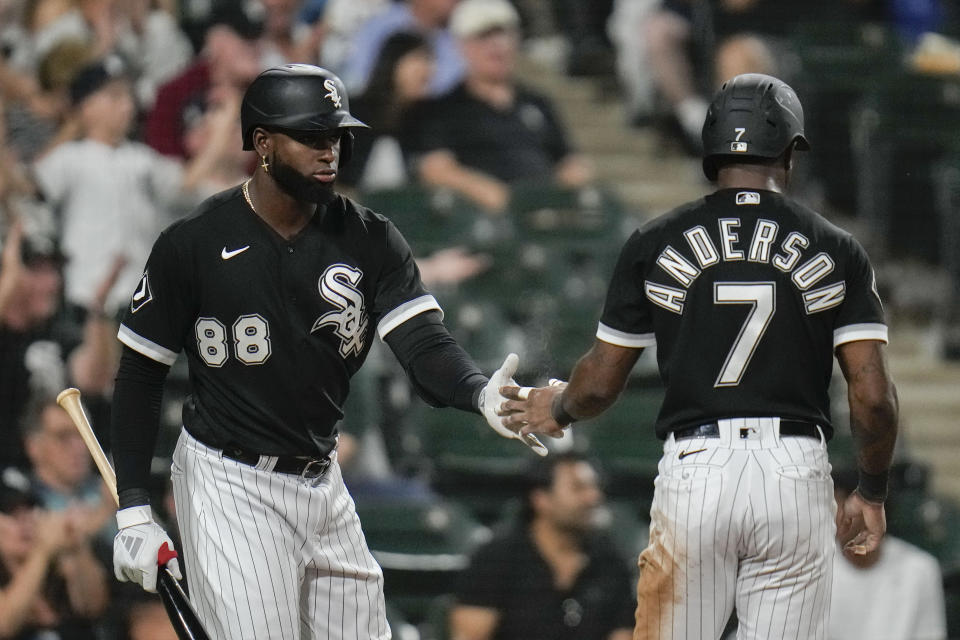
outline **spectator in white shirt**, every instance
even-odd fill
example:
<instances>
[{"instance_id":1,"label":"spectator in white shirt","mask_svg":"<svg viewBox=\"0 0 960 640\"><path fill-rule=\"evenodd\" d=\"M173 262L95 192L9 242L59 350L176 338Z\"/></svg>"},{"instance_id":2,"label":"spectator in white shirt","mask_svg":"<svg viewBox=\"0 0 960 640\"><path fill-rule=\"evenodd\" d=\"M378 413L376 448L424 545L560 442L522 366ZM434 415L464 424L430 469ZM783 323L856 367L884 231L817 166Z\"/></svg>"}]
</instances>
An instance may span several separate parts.
<instances>
[{"instance_id":1,"label":"spectator in white shirt","mask_svg":"<svg viewBox=\"0 0 960 640\"><path fill-rule=\"evenodd\" d=\"M104 312L112 315L127 302L142 274L138 265L144 264L156 235L171 221L166 208L182 194L197 185L213 165L210 156L223 151L223 145L213 145L185 166L178 161L162 156L147 146L126 138L135 114L130 84L121 61L114 56L93 63L78 72L70 87L73 108L81 130L81 139L61 144L35 163L34 174L41 192L60 212L62 245L69 258L65 272L65 294L69 302L85 307L92 305L94 293L115 259L123 257L126 263L106 301Z\"/></svg>"},{"instance_id":2,"label":"spectator in white shirt","mask_svg":"<svg viewBox=\"0 0 960 640\"><path fill-rule=\"evenodd\" d=\"M945 602L941 572L936 558L929 553L894 536L887 534L876 552L863 556L848 554L839 549L835 555L829 636L830 640L943 640L947 639ZM850 489L840 488L842 481L838 481L836 499L838 503L848 495Z\"/></svg>"}]
</instances>

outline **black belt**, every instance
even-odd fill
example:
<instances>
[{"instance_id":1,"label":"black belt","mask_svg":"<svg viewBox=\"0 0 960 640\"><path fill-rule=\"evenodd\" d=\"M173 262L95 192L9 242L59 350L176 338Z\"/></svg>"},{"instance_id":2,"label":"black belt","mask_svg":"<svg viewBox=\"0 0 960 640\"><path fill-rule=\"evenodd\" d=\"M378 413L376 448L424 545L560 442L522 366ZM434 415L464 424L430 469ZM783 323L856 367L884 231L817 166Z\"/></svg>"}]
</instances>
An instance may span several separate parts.
<instances>
[{"instance_id":1,"label":"black belt","mask_svg":"<svg viewBox=\"0 0 960 640\"><path fill-rule=\"evenodd\" d=\"M786 420L780 419L779 434L783 436L800 436L818 439L822 436L817 425L809 422L792 420ZM708 438L719 437L720 433L718 422L712 422L696 426L680 429L673 432L675 440L703 437ZM748 438L749 428L744 428L739 430L741 438Z\"/></svg>"},{"instance_id":2,"label":"black belt","mask_svg":"<svg viewBox=\"0 0 960 640\"><path fill-rule=\"evenodd\" d=\"M306 456L279 456L272 470L276 472L301 476L308 479L314 479L323 476L331 463L330 457L317 458ZM244 464L255 466L259 463L261 455L232 446L222 449L223 456Z\"/></svg>"}]
</instances>

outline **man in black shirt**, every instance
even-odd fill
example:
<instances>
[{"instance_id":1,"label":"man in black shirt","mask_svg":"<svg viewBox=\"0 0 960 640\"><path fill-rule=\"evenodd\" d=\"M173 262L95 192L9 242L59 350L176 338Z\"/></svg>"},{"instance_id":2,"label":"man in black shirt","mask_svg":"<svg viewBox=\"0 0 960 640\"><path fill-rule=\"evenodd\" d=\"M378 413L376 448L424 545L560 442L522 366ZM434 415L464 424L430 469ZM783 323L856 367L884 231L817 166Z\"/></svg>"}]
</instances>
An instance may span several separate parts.
<instances>
[{"instance_id":1,"label":"man in black shirt","mask_svg":"<svg viewBox=\"0 0 960 640\"><path fill-rule=\"evenodd\" d=\"M532 470L521 523L499 535L475 552L469 568L461 577L456 606L451 610L450 624L453 637L476 640L629 640L632 634L634 605L627 566L607 537L596 533L603 496L596 471L583 455L567 452L542 459Z\"/></svg>"},{"instance_id":2,"label":"man in black shirt","mask_svg":"<svg viewBox=\"0 0 960 640\"><path fill-rule=\"evenodd\" d=\"M448 94L410 110L402 143L413 156L420 179L429 186L450 188L491 211L504 210L510 198L509 184L523 181L539 181L571 187L581 186L592 178L592 171L570 147L561 124L549 99L516 83L514 71L519 42L519 16L507 0L463 0L455 8L450 21L450 29L460 42L466 64L465 80Z\"/></svg>"},{"instance_id":3,"label":"man in black shirt","mask_svg":"<svg viewBox=\"0 0 960 640\"><path fill-rule=\"evenodd\" d=\"M869 258L853 237L782 194L788 183L795 149L807 149L801 104L790 87L769 75L745 74L726 82L711 105L703 127L704 173L719 184L716 192L651 221L627 240L612 279L593 348L577 363L568 386L531 390L509 389L503 411L514 413L505 424L517 430L557 435L574 420L596 416L615 401L642 349L655 344L666 395L656 423L657 436L665 441L653 502L650 546L641 554L636 638L718 638L735 604L742 638L824 638L828 619L835 530L847 553L873 553L885 531L884 500L897 427L897 399L882 352L888 333ZM832 485L825 441L832 435L828 393L834 353L848 383L851 422L860 470L859 488L840 506L834 525Z\"/></svg>"},{"instance_id":4,"label":"man in black shirt","mask_svg":"<svg viewBox=\"0 0 960 640\"><path fill-rule=\"evenodd\" d=\"M337 430L351 377L362 364L376 336L389 344L420 394L430 404L484 413L502 436L511 437L491 408L499 397L496 382L509 380L518 362L513 353L490 382L445 330L437 301L424 289L408 245L388 220L333 191L339 165L348 160L354 129L367 126L351 115L342 82L327 70L307 65L287 65L266 70L248 87L240 110L244 148L257 151L261 163L250 181L211 197L192 215L169 226L157 240L118 333L124 348L116 384L112 430L120 506L113 565L118 579L135 581L151 592L155 587L158 557L169 558L172 542L152 517L147 490L164 377L180 350L186 351L192 390L183 410L184 428L173 457L172 478L192 601L212 638L388 639L380 570L367 548L336 458ZM538 441L524 441L546 453ZM180 573L175 558L170 571Z\"/></svg>"}]
</instances>

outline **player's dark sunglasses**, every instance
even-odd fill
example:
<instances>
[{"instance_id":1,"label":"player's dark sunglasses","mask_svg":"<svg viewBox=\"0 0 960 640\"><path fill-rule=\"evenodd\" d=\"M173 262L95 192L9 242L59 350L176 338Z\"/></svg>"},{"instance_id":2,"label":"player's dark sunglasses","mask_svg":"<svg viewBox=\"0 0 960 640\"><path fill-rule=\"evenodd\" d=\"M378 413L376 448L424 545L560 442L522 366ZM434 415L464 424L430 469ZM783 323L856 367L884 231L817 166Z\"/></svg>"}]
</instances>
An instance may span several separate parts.
<instances>
[{"instance_id":1,"label":"player's dark sunglasses","mask_svg":"<svg viewBox=\"0 0 960 640\"><path fill-rule=\"evenodd\" d=\"M286 129L274 127L264 127L264 129L272 133L279 133L284 135L303 145L313 149L322 149L329 148L343 136L347 129L337 129L325 131L302 131Z\"/></svg>"}]
</instances>

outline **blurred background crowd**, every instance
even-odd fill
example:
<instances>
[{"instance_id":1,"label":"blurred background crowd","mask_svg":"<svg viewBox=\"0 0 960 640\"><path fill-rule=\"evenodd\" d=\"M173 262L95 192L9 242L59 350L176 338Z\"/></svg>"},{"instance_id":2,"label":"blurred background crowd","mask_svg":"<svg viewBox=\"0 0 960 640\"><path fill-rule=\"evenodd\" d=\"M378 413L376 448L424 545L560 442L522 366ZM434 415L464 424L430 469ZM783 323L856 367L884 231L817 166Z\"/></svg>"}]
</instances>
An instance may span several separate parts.
<instances>
[{"instance_id":1,"label":"blurred background crowd","mask_svg":"<svg viewBox=\"0 0 960 640\"><path fill-rule=\"evenodd\" d=\"M799 156L793 195L855 234L871 253L891 324L891 366L901 394L902 431L888 512L890 537L876 558L860 567L838 558L832 638L960 638L960 470L957 466L960 374L960 8L947 0L0 0L0 513L0 638L122 638L159 640L174 637L158 599L112 580L113 510L79 436L54 399L65 386L78 386L106 449L113 378L118 357L117 320L137 282L158 231L211 195L250 176L256 159L240 148L239 103L247 83L268 66L298 61L329 67L347 82L352 113L368 124L339 180L343 191L395 222L413 247L425 281L442 304L451 331L488 372L511 350L521 354L520 381L530 385L565 375L592 340L611 267L623 240L638 224L710 189L699 170L699 132L710 96L724 79L752 70L777 75L795 87L805 108L811 152ZM391 355L377 349L353 383L339 453L372 551L383 567L395 638L536 638L629 639L636 554L643 548L659 446L652 427L661 395L654 354L646 352L616 408L551 445L555 455L539 463L468 414L430 409L416 399ZM155 510L175 523L167 476L187 381L181 361L168 378L155 470ZM851 490L852 452L841 380L835 390L838 435L830 444L838 493Z\"/></svg>"}]
</instances>

